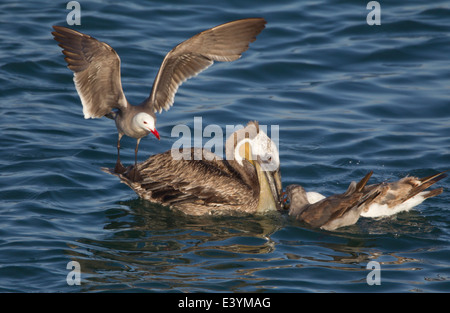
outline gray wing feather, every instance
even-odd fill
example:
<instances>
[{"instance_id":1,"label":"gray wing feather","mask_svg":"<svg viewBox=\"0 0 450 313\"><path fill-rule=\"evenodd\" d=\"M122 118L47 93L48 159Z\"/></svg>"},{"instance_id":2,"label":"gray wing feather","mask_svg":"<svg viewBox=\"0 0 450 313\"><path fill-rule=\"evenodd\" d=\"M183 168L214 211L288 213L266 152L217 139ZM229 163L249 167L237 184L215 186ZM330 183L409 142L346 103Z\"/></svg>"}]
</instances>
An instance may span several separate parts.
<instances>
[{"instance_id":1,"label":"gray wing feather","mask_svg":"<svg viewBox=\"0 0 450 313\"><path fill-rule=\"evenodd\" d=\"M111 109L115 108L122 109L127 107L127 101L123 92L122 88L120 72L120 59L114 49L107 44L99 41L92 37L65 27L57 26L52 26L56 30L52 33L55 40L59 42L59 46L63 48L63 53L68 64L68 68L74 72L74 82L82 103L84 116L86 118L99 118L111 112Z\"/></svg>"},{"instance_id":2,"label":"gray wing feather","mask_svg":"<svg viewBox=\"0 0 450 313\"><path fill-rule=\"evenodd\" d=\"M233 61L240 58L241 54L248 49L249 43L254 41L259 33L264 29L266 22L263 18L249 18L226 23L204 31L194 36L178 45L168 53L164 59L154 82L150 96L142 103L150 107L156 112L169 109L173 104L175 95L180 85L185 81L203 71L213 64L214 61Z\"/></svg>"}]
</instances>

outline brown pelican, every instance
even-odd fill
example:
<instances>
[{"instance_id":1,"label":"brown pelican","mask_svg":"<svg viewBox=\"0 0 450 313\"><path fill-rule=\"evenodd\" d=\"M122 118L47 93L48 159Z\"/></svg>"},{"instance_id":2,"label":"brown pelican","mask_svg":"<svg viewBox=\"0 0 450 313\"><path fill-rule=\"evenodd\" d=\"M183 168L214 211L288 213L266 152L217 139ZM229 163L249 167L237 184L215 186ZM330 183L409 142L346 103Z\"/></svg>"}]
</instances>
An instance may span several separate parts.
<instances>
[{"instance_id":1,"label":"brown pelican","mask_svg":"<svg viewBox=\"0 0 450 313\"><path fill-rule=\"evenodd\" d=\"M425 199L439 195L443 192L443 188L431 190L426 190L432 185L447 176L444 171L437 174L422 178L412 177L406 177L398 181L389 183L385 182L366 186L361 191L363 195L377 194L377 196L365 200L358 208L358 212L360 212L360 216L373 218L392 215L403 211L407 211L423 202ZM306 205L319 205L323 199L329 199L316 192L306 192L300 185L289 185L286 190L287 196L291 203L291 210L293 210L292 205L294 205L294 208Z\"/></svg>"},{"instance_id":2,"label":"brown pelican","mask_svg":"<svg viewBox=\"0 0 450 313\"><path fill-rule=\"evenodd\" d=\"M349 186L346 192L342 194L333 195L322 199L314 203L310 203L306 191L299 185L289 185L286 189L286 194L290 202L289 211L289 215L294 217L299 220L303 221L313 227L319 227L326 230L334 230L340 227L355 224L358 220L365 203L372 201L379 195L379 191L375 189L369 192L365 192L364 189L368 181L372 174L370 171L359 183L353 182Z\"/></svg>"},{"instance_id":3,"label":"brown pelican","mask_svg":"<svg viewBox=\"0 0 450 313\"><path fill-rule=\"evenodd\" d=\"M241 54L248 49L249 43L254 41L256 36L264 29L266 22L263 18L249 18L234 21L220 25L202 32L179 44L166 55L156 76L150 95L139 105L132 106L127 100L122 89L120 73L120 58L112 47L90 36L65 27L53 26L54 30L53 35L55 40L58 41L69 67L74 73L74 82L82 103L85 118L100 118L104 116L114 119L118 130L118 139L117 146L118 156L114 172L123 173L125 169L120 160L120 141L123 135L138 139L135 150L135 167L137 163L137 155L140 139L151 133L160 138L155 126L156 122L155 112L169 109L173 104L175 95L179 86L185 81L211 66L214 61L233 61L240 58ZM136 180L140 180L139 173L134 170L132 176Z\"/></svg>"},{"instance_id":4,"label":"brown pelican","mask_svg":"<svg viewBox=\"0 0 450 313\"><path fill-rule=\"evenodd\" d=\"M129 186L142 198L157 203L176 208L189 215L220 214L228 214L234 212L257 213L279 210L282 189L279 165L279 155L275 143L259 127L258 122L249 122L246 127L235 132L226 140L226 158L222 159L217 155L205 149L199 148L192 148L182 153L184 157L180 159L180 151L176 149L151 156L148 160L137 164L137 168L141 174L142 179L139 183L129 178L128 172L117 174L111 169L103 169L120 177L121 181Z\"/></svg>"}]
</instances>

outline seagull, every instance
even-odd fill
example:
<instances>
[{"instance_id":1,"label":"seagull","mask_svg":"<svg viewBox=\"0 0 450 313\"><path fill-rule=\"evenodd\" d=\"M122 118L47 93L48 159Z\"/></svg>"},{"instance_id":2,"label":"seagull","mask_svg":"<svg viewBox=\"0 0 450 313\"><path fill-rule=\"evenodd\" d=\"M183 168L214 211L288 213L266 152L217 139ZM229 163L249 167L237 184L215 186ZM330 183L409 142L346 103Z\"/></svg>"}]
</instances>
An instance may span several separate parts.
<instances>
[{"instance_id":1,"label":"seagull","mask_svg":"<svg viewBox=\"0 0 450 313\"><path fill-rule=\"evenodd\" d=\"M173 105L175 95L180 85L185 81L201 72L210 66L216 61L233 61L239 59L242 53L248 49L249 45L265 27L266 21L262 18L247 18L226 23L204 31L179 44L166 55L155 78L150 95L140 105L132 105L128 102L122 89L120 69L120 58L114 49L109 45L90 36L62 26L53 26L53 38L58 42L69 68L74 72L74 83L81 100L85 119L107 117L115 120L116 126L118 131L116 173L123 173L127 170L120 161L120 141L124 134L138 140L135 149L135 166L131 177L137 181L142 179L136 170L138 147L141 139L151 133L159 140L160 136L156 128L156 112L161 113L163 109L167 111Z\"/></svg>"},{"instance_id":2,"label":"seagull","mask_svg":"<svg viewBox=\"0 0 450 313\"><path fill-rule=\"evenodd\" d=\"M430 176L420 178L408 176L391 183L385 182L369 185L365 185L361 192L365 196L370 196L357 208L360 216L372 218L380 218L393 215L403 211L407 211L420 204L427 199L438 195L443 192L443 187L432 190L425 190L447 176L444 171ZM324 200L335 196L327 198L321 194L316 192L307 192L299 185L291 185L286 188L287 199L290 199L290 214L299 215L294 212L307 205L312 206L319 206ZM375 197L370 197L375 194L378 195Z\"/></svg>"},{"instance_id":3,"label":"seagull","mask_svg":"<svg viewBox=\"0 0 450 313\"><path fill-rule=\"evenodd\" d=\"M376 218L388 216L396 214L400 212L407 211L420 204L427 199L438 195L443 192L443 187L432 190L425 190L448 175L441 171L440 173L421 178L408 176L391 183L384 182L377 184L366 186L365 192L370 192L375 189L379 191L380 195L374 201L365 204L364 208L361 213L361 216L365 217Z\"/></svg>"},{"instance_id":4,"label":"seagull","mask_svg":"<svg viewBox=\"0 0 450 313\"><path fill-rule=\"evenodd\" d=\"M290 185L286 187L286 193L287 197L290 201L289 210L289 215L308 224L312 227L332 231L338 228L354 224L358 221L365 203L373 201L380 193L377 188L365 193L364 189L373 172L371 171L358 183L352 182L345 193L333 195L328 197L323 197L318 201L314 203L310 203L308 199L312 196L317 197L314 199L319 199L318 194L311 194L308 196L304 188L299 185Z\"/></svg>"},{"instance_id":5,"label":"seagull","mask_svg":"<svg viewBox=\"0 0 450 313\"><path fill-rule=\"evenodd\" d=\"M276 145L259 126L258 122L250 121L246 127L236 131L226 140L226 158L224 159L208 150L203 148L187 148L182 152L183 158L180 158L180 149L172 149L162 153L154 155L142 163L138 163L137 167L143 179L137 182L129 178L129 171L122 174L117 173L112 169L103 168L104 171L117 176L143 199L174 208L188 215L221 215L237 213L260 213L275 212L281 210L281 204L280 200L282 189L279 155Z\"/></svg>"}]
</instances>

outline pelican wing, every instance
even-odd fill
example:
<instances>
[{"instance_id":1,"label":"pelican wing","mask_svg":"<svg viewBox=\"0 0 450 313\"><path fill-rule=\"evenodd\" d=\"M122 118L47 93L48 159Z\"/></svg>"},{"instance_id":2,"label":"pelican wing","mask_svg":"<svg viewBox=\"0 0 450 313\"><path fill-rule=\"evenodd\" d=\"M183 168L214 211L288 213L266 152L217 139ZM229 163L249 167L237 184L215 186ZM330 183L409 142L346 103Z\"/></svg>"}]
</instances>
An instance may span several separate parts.
<instances>
[{"instance_id":1,"label":"pelican wing","mask_svg":"<svg viewBox=\"0 0 450 313\"><path fill-rule=\"evenodd\" d=\"M254 41L259 33L264 29L266 22L263 18L249 18L226 23L204 31L194 36L178 45L168 53L164 59L154 82L150 96L143 103L147 106L151 107L155 112L162 112L163 109L168 110L173 104L175 95L180 85L185 81L201 72L213 64L214 61L233 61L240 58L241 54L248 49L249 43Z\"/></svg>"},{"instance_id":2,"label":"pelican wing","mask_svg":"<svg viewBox=\"0 0 450 313\"><path fill-rule=\"evenodd\" d=\"M190 158L187 160L173 158L173 151L170 150L162 154L158 154L151 157L146 161L138 165L138 169L144 181L132 185L141 189L140 195L145 193L148 199L167 205L177 205L183 202L209 204L231 204L240 205L243 197L247 199L251 197L252 190L240 180L236 178L236 173L229 168L224 161L210 152L199 148L192 148ZM216 159L209 160L205 158L205 153L213 155ZM201 160L195 160L197 154L204 153ZM249 195L245 196L248 191Z\"/></svg>"},{"instance_id":3,"label":"pelican wing","mask_svg":"<svg viewBox=\"0 0 450 313\"><path fill-rule=\"evenodd\" d=\"M74 72L74 82L82 103L84 116L86 118L99 118L111 112L112 108L122 109L127 107L127 101L123 92L122 88L120 72L120 59L117 53L108 44L99 41L94 38L71 29L59 26L52 26L56 30L52 33L55 40L58 41L70 69Z\"/></svg>"}]
</instances>

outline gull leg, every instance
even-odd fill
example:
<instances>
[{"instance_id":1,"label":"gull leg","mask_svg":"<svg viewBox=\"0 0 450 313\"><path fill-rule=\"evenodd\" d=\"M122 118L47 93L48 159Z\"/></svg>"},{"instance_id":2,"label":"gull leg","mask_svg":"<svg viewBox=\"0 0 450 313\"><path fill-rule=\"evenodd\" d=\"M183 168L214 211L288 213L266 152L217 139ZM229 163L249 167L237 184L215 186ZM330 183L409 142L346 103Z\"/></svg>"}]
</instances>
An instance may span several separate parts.
<instances>
[{"instance_id":1,"label":"gull leg","mask_svg":"<svg viewBox=\"0 0 450 313\"><path fill-rule=\"evenodd\" d=\"M114 170L115 173L119 173L121 174L125 173L126 169L122 164L120 160L120 141L123 135L124 134L119 133L117 144L117 151L118 155L116 163Z\"/></svg>"},{"instance_id":2,"label":"gull leg","mask_svg":"<svg viewBox=\"0 0 450 313\"><path fill-rule=\"evenodd\" d=\"M135 168L137 165L137 157L139 145L141 139L139 139L141 138L137 139L137 141L135 149Z\"/></svg>"},{"instance_id":3,"label":"gull leg","mask_svg":"<svg viewBox=\"0 0 450 313\"><path fill-rule=\"evenodd\" d=\"M137 142L135 149L135 163L134 167L131 170L129 174L129 177L135 182L141 181L142 179L142 178L138 170L137 169L137 156L139 144L141 139L139 138L138 137Z\"/></svg>"}]
</instances>

